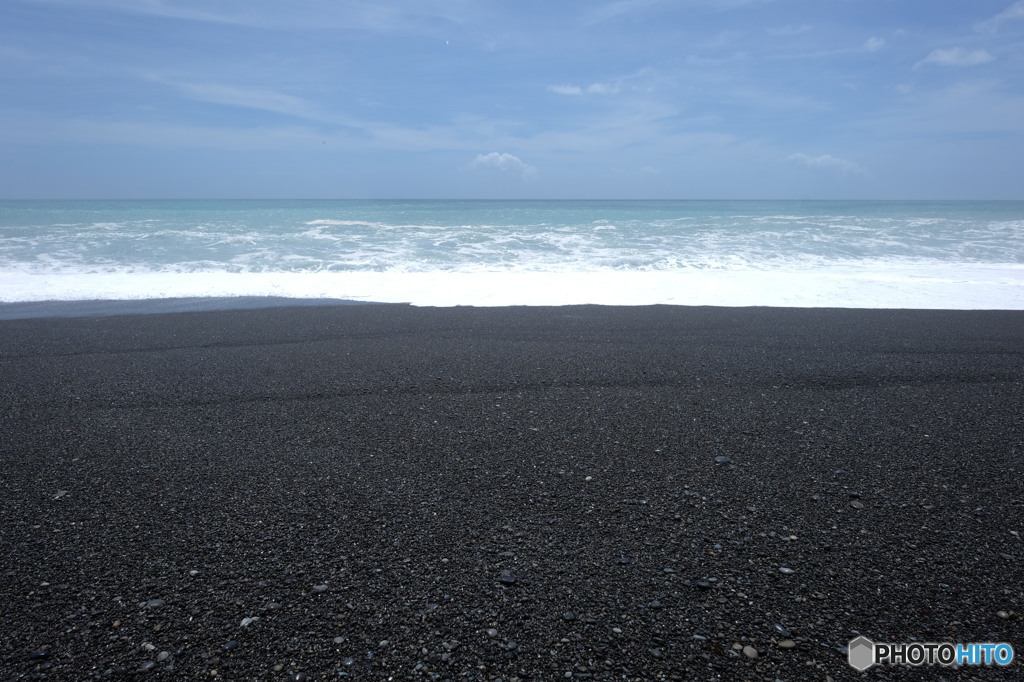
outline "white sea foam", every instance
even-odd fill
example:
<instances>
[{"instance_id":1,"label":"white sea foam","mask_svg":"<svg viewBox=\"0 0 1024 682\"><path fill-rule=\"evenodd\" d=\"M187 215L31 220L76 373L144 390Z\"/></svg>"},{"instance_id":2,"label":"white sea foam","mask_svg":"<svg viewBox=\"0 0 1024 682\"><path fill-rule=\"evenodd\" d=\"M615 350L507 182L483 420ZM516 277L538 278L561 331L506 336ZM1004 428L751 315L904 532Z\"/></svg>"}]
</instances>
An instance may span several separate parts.
<instances>
[{"instance_id":1,"label":"white sea foam","mask_svg":"<svg viewBox=\"0 0 1024 682\"><path fill-rule=\"evenodd\" d=\"M242 235L225 235L218 239L208 242L212 246L230 244L255 244L260 241L260 237L253 233Z\"/></svg>"},{"instance_id":2,"label":"white sea foam","mask_svg":"<svg viewBox=\"0 0 1024 682\"><path fill-rule=\"evenodd\" d=\"M372 225L366 221L348 220L322 219L316 219L318 220L307 221L303 224L314 226L319 225L346 226L361 226Z\"/></svg>"},{"instance_id":3,"label":"white sea foam","mask_svg":"<svg viewBox=\"0 0 1024 682\"><path fill-rule=\"evenodd\" d=\"M964 266L940 271L919 265L894 266L889 262L873 268L862 263L824 269L783 269L761 270L737 267L660 271L602 269L585 272L501 271L476 270L408 272L229 272L214 270L187 273L144 271L64 274L0 273L0 289L4 303L21 301L243 296L276 296L298 298L335 298L432 306L555 305L594 303L613 305L671 304L688 305L962 309L1024 309L1024 266L1013 264L998 266Z\"/></svg>"},{"instance_id":4,"label":"white sea foam","mask_svg":"<svg viewBox=\"0 0 1024 682\"><path fill-rule=\"evenodd\" d=\"M445 230L465 228L480 229L486 229L492 226L484 225L466 225L460 226L454 225L408 224L399 224L375 221L320 219L307 221L303 224L314 226L329 226L364 227L380 230Z\"/></svg>"},{"instance_id":5,"label":"white sea foam","mask_svg":"<svg viewBox=\"0 0 1024 682\"><path fill-rule=\"evenodd\" d=\"M124 202L113 205L0 206L0 300L267 295L413 302L422 305L480 305L586 303L1011 308L1023 309L1021 286L1024 276L1024 204L947 204L752 202L392 202L276 205L232 202L180 202L167 206Z\"/></svg>"}]
</instances>

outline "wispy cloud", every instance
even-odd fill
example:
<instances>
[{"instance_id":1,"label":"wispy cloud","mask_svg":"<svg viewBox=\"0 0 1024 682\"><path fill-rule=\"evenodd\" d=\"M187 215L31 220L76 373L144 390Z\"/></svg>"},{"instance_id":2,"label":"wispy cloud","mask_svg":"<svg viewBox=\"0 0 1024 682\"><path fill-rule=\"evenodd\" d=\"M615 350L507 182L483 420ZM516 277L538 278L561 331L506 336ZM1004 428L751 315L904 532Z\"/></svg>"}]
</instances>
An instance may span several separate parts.
<instances>
[{"instance_id":1,"label":"wispy cloud","mask_svg":"<svg viewBox=\"0 0 1024 682\"><path fill-rule=\"evenodd\" d=\"M970 138L979 139L1015 139L1024 133L1024 96L1013 92L1007 92L1002 79L991 78L980 80L958 80L939 90L903 88L907 96L904 100L905 106L860 119L857 124L861 134L866 135L881 129L890 131L892 138L951 140Z\"/></svg>"},{"instance_id":2,"label":"wispy cloud","mask_svg":"<svg viewBox=\"0 0 1024 682\"><path fill-rule=\"evenodd\" d=\"M585 23L589 25L600 23L613 19L623 15L645 10L660 4L662 4L663 0L616 0L612 2L605 3L591 10L585 19Z\"/></svg>"},{"instance_id":3,"label":"wispy cloud","mask_svg":"<svg viewBox=\"0 0 1024 682\"><path fill-rule=\"evenodd\" d=\"M808 32L813 29L812 25L806 24L800 24L798 25L789 25L770 28L767 29L768 33L778 36L793 36Z\"/></svg>"},{"instance_id":4,"label":"wispy cloud","mask_svg":"<svg viewBox=\"0 0 1024 682\"><path fill-rule=\"evenodd\" d=\"M470 9L465 3L440 0L426 0L413 4L394 3L377 0L346 0L345 4L305 0L286 4L254 0L223 0L213 3L202 0L21 0L39 4L65 6L194 22L264 29L354 29L385 33L425 33L433 20L459 26Z\"/></svg>"},{"instance_id":5,"label":"wispy cloud","mask_svg":"<svg viewBox=\"0 0 1024 682\"><path fill-rule=\"evenodd\" d=\"M5 45L0 45L0 59L24 61L37 61L41 59L41 55L11 46Z\"/></svg>"},{"instance_id":6,"label":"wispy cloud","mask_svg":"<svg viewBox=\"0 0 1024 682\"><path fill-rule=\"evenodd\" d=\"M884 47L886 43L884 39L876 37L871 37L866 41L864 45L864 49L869 52L876 52L880 50Z\"/></svg>"},{"instance_id":7,"label":"wispy cloud","mask_svg":"<svg viewBox=\"0 0 1024 682\"><path fill-rule=\"evenodd\" d=\"M598 83L594 83L586 87L586 92L590 94L613 95L618 93L620 88L618 84Z\"/></svg>"},{"instance_id":8,"label":"wispy cloud","mask_svg":"<svg viewBox=\"0 0 1024 682\"><path fill-rule=\"evenodd\" d=\"M866 170L861 166L854 162L827 154L817 156L813 156L802 153L795 153L786 157L785 160L797 163L811 169L816 169L837 171L845 175L862 175L866 174Z\"/></svg>"},{"instance_id":9,"label":"wispy cloud","mask_svg":"<svg viewBox=\"0 0 1024 682\"><path fill-rule=\"evenodd\" d=\"M268 124L248 126L225 124L193 124L174 122L48 117L17 115L0 110L0 143L29 144L64 142L73 143L130 145L159 148L197 148L213 150L272 150L279 149L302 150L390 150L404 152L423 152L441 150L458 150L469 151L481 148L483 137L502 140L511 139L499 134L486 136L458 125L414 127L378 122L365 122L353 127L293 124Z\"/></svg>"},{"instance_id":10,"label":"wispy cloud","mask_svg":"<svg viewBox=\"0 0 1024 682\"><path fill-rule=\"evenodd\" d=\"M737 51L725 56L712 57L697 55L688 55L684 63L688 66L703 68L708 67L719 67L737 63L746 60L748 56L746 52Z\"/></svg>"},{"instance_id":11,"label":"wispy cloud","mask_svg":"<svg viewBox=\"0 0 1024 682\"><path fill-rule=\"evenodd\" d=\"M470 162L469 168L476 169L501 172L519 176L524 180L535 179L537 172L535 168L525 163L517 156L507 153L492 152L487 154L479 154Z\"/></svg>"},{"instance_id":12,"label":"wispy cloud","mask_svg":"<svg viewBox=\"0 0 1024 682\"><path fill-rule=\"evenodd\" d=\"M237 87L214 83L185 83L174 83L181 93L192 99L219 104L249 108L278 113L309 119L320 118L314 114L309 103L300 98L271 90L266 89Z\"/></svg>"},{"instance_id":13,"label":"wispy cloud","mask_svg":"<svg viewBox=\"0 0 1024 682\"><path fill-rule=\"evenodd\" d=\"M722 12L750 5L767 3L775 0L674 0L670 1L666 0L611 0L596 7L588 12L584 20L584 24L591 25L619 18L624 15L650 11L677 9L681 6L688 8L700 8L714 12Z\"/></svg>"},{"instance_id":14,"label":"wispy cloud","mask_svg":"<svg viewBox=\"0 0 1024 682\"><path fill-rule=\"evenodd\" d=\"M980 32L996 32L999 28L1001 24L1007 21L1019 19L1024 19L1024 0L1017 1L999 14L988 20L975 25L975 29Z\"/></svg>"},{"instance_id":15,"label":"wispy cloud","mask_svg":"<svg viewBox=\"0 0 1024 682\"><path fill-rule=\"evenodd\" d=\"M255 25L261 23L256 15L244 13L228 13L212 11L204 7L191 7L186 3L169 3L162 0L31 0L39 4L82 6L111 11L201 22L237 25Z\"/></svg>"},{"instance_id":16,"label":"wispy cloud","mask_svg":"<svg viewBox=\"0 0 1024 682\"><path fill-rule=\"evenodd\" d=\"M610 96L617 95L624 91L631 93L650 93L658 89L665 79L658 74L655 68L643 67L633 72L624 74L618 74L604 81L593 82L587 85L568 83L550 85L545 88L548 92L566 96L582 96L587 95Z\"/></svg>"},{"instance_id":17,"label":"wispy cloud","mask_svg":"<svg viewBox=\"0 0 1024 682\"><path fill-rule=\"evenodd\" d=\"M324 136L321 132L302 127L262 127L243 128L228 126L199 126L168 123L27 117L0 114L0 143L13 144L69 143L104 144L123 146L130 145L159 149L192 149L246 151L318 149L323 145ZM346 142L343 137L327 138L333 147Z\"/></svg>"},{"instance_id":18,"label":"wispy cloud","mask_svg":"<svg viewBox=\"0 0 1024 682\"><path fill-rule=\"evenodd\" d=\"M352 118L334 111L327 110L306 99L267 88L240 86L221 83L176 81L157 74L149 74L146 78L151 81L170 86L186 99L280 114L311 122L354 129L368 129L373 127L372 123Z\"/></svg>"},{"instance_id":19,"label":"wispy cloud","mask_svg":"<svg viewBox=\"0 0 1024 682\"><path fill-rule=\"evenodd\" d=\"M914 69L930 64L942 66L958 66L962 67L975 66L993 61L995 57L984 49L968 50L962 47L956 47L948 49L936 49L923 59L915 64Z\"/></svg>"},{"instance_id":20,"label":"wispy cloud","mask_svg":"<svg viewBox=\"0 0 1024 682\"><path fill-rule=\"evenodd\" d=\"M583 90L580 86L572 85L553 85L547 87L547 91L557 94L569 96L578 96L583 94Z\"/></svg>"},{"instance_id":21,"label":"wispy cloud","mask_svg":"<svg viewBox=\"0 0 1024 682\"><path fill-rule=\"evenodd\" d=\"M569 85L556 85L548 86L547 90L556 94L571 96L578 96L586 94L609 95L617 94L620 90L620 85L616 83L603 83L597 82L587 86Z\"/></svg>"}]
</instances>

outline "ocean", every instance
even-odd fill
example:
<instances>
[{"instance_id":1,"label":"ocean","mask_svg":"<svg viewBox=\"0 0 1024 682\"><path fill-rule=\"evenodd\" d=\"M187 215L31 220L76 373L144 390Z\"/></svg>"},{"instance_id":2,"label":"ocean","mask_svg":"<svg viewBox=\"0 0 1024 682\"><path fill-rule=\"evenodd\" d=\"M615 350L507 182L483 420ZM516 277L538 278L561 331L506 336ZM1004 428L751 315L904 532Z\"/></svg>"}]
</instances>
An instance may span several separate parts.
<instances>
[{"instance_id":1,"label":"ocean","mask_svg":"<svg viewBox=\"0 0 1024 682\"><path fill-rule=\"evenodd\" d=\"M561 305L566 304L768 306L959 309L1024 309L1024 201L893 202L889 201L210 201L0 201L0 302L91 301L232 300L239 297L396 302L427 306Z\"/></svg>"}]
</instances>

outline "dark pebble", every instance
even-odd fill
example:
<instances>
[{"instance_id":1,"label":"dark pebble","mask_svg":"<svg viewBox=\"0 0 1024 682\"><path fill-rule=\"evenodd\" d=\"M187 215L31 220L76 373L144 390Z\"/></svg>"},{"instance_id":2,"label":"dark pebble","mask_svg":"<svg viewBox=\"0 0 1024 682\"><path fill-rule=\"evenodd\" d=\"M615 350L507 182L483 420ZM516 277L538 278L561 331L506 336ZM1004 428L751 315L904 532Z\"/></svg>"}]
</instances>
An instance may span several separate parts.
<instances>
[{"instance_id":1,"label":"dark pebble","mask_svg":"<svg viewBox=\"0 0 1024 682\"><path fill-rule=\"evenodd\" d=\"M774 624L773 627L776 633L783 637L787 638L791 637L792 633L786 628L780 624Z\"/></svg>"},{"instance_id":2,"label":"dark pebble","mask_svg":"<svg viewBox=\"0 0 1024 682\"><path fill-rule=\"evenodd\" d=\"M713 586L709 582L705 581L697 581L695 584L697 587L703 590L709 590Z\"/></svg>"},{"instance_id":3,"label":"dark pebble","mask_svg":"<svg viewBox=\"0 0 1024 682\"><path fill-rule=\"evenodd\" d=\"M138 668L138 672L149 672L153 670L157 667L156 663L152 661L148 661L141 664Z\"/></svg>"},{"instance_id":4,"label":"dark pebble","mask_svg":"<svg viewBox=\"0 0 1024 682\"><path fill-rule=\"evenodd\" d=\"M632 563L632 558L630 557L623 556L618 559L618 563L622 565L627 565L631 563Z\"/></svg>"},{"instance_id":5,"label":"dark pebble","mask_svg":"<svg viewBox=\"0 0 1024 682\"><path fill-rule=\"evenodd\" d=\"M715 463L724 464L728 464L734 462L731 458L727 456L716 456L714 459Z\"/></svg>"},{"instance_id":6,"label":"dark pebble","mask_svg":"<svg viewBox=\"0 0 1024 682\"><path fill-rule=\"evenodd\" d=\"M29 660L42 660L48 658L50 655L50 650L41 649L40 650L32 651L28 656Z\"/></svg>"},{"instance_id":7,"label":"dark pebble","mask_svg":"<svg viewBox=\"0 0 1024 682\"><path fill-rule=\"evenodd\" d=\"M648 603L649 608L654 609L660 609L664 606L663 605L659 600L653 600Z\"/></svg>"},{"instance_id":8,"label":"dark pebble","mask_svg":"<svg viewBox=\"0 0 1024 682\"><path fill-rule=\"evenodd\" d=\"M575 620L576 616L574 612L569 611L562 614L562 616L563 620L570 621Z\"/></svg>"},{"instance_id":9,"label":"dark pebble","mask_svg":"<svg viewBox=\"0 0 1024 682\"><path fill-rule=\"evenodd\" d=\"M517 580L510 570L503 570L500 575L499 580L502 584L509 585L515 584Z\"/></svg>"},{"instance_id":10,"label":"dark pebble","mask_svg":"<svg viewBox=\"0 0 1024 682\"><path fill-rule=\"evenodd\" d=\"M224 650L231 650L236 649L239 645L238 641L232 640L224 644L223 647Z\"/></svg>"}]
</instances>

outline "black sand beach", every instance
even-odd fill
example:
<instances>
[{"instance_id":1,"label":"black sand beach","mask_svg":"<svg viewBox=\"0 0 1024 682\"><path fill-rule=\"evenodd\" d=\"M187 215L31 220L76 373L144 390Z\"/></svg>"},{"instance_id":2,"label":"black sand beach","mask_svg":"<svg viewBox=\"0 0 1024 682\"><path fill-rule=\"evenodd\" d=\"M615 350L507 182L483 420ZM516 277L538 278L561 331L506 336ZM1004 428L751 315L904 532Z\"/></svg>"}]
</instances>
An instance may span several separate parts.
<instances>
[{"instance_id":1,"label":"black sand beach","mask_svg":"<svg viewBox=\"0 0 1024 682\"><path fill-rule=\"evenodd\" d=\"M1011 642L1019 657L1009 668L872 668L864 679L1021 679L1024 647L1024 312L605 307L442 309L368 305L0 321L0 678L63 680L129 677L190 680L407 679L497 680L606 679L859 680L843 647L859 633L877 642Z\"/></svg>"}]
</instances>

